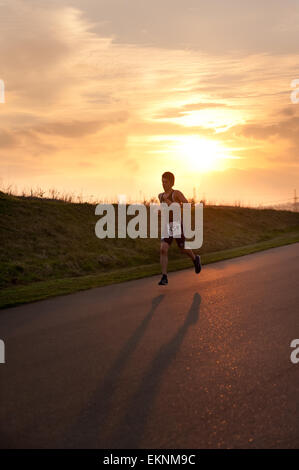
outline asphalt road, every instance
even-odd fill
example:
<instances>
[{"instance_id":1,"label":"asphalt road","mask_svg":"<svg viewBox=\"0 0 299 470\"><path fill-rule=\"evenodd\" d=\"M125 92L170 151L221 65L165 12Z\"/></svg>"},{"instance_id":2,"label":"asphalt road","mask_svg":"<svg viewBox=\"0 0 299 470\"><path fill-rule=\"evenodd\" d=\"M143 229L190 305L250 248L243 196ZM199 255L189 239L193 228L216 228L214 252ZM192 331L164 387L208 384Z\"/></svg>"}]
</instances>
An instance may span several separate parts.
<instances>
[{"instance_id":1,"label":"asphalt road","mask_svg":"<svg viewBox=\"0 0 299 470\"><path fill-rule=\"evenodd\" d=\"M158 276L95 289L0 311L0 338L6 342L6 364L0 364L0 444L2 448L168 448L299 448L299 365L290 361L290 342L299 336L299 243L205 266L199 276L191 269L169 274L169 286L157 286Z\"/></svg>"}]
</instances>

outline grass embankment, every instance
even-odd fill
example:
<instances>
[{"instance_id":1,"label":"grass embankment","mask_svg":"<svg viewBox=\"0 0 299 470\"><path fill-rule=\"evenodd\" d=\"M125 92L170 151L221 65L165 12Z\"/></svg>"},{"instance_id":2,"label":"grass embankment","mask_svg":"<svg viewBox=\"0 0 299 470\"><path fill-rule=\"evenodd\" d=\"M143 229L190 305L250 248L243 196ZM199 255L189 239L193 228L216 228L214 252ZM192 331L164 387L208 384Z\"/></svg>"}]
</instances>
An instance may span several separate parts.
<instances>
[{"instance_id":1,"label":"grass embankment","mask_svg":"<svg viewBox=\"0 0 299 470\"><path fill-rule=\"evenodd\" d=\"M87 203L78 204L52 200L10 196L0 192L0 308L103 285L149 276L160 272L159 261L159 239L98 239L95 235L95 224L99 217L94 214L95 206ZM199 251L205 264L246 254L269 248L299 241L299 213L261 209L233 207L214 207L204 208L204 243ZM176 270L190 267L190 260L183 258L174 242L170 257L169 270Z\"/></svg>"}]
</instances>

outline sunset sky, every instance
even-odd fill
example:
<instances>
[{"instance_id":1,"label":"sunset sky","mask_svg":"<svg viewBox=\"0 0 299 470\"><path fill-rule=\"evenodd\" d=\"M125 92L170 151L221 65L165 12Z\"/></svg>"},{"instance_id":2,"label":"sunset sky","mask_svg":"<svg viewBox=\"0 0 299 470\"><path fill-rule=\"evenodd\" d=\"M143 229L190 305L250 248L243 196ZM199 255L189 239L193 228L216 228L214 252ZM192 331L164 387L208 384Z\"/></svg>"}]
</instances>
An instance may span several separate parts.
<instances>
[{"instance_id":1,"label":"sunset sky","mask_svg":"<svg viewBox=\"0 0 299 470\"><path fill-rule=\"evenodd\" d=\"M39 187L103 198L113 198L122 193L132 198L156 196L161 190L161 174L168 170L176 174L176 187L191 198L194 186L198 196L217 202L232 202L239 200L253 204L290 199L296 186L299 194L299 105L291 102L291 81L299 78L299 3L292 0L225 0L69 0L46 0L6 1L0 0L0 78L5 82L5 103L0 104L0 186L11 184L19 189Z\"/></svg>"}]
</instances>

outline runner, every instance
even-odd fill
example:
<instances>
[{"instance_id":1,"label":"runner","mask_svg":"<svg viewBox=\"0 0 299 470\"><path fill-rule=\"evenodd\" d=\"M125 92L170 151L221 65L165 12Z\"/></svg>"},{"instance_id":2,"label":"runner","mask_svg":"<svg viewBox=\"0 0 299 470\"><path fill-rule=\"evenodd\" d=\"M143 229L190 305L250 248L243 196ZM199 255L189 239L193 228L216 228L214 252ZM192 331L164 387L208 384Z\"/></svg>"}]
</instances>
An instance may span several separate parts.
<instances>
[{"instance_id":1,"label":"runner","mask_svg":"<svg viewBox=\"0 0 299 470\"><path fill-rule=\"evenodd\" d=\"M160 203L167 203L169 207L174 201L181 205L188 202L182 192L173 189L175 178L172 172L165 172L162 176L162 182L164 193L160 193L158 196ZM171 211L169 221L169 227L168 238L161 238L160 255L160 260L162 271L162 277L158 284L160 285L164 285L168 284L167 272L168 258L168 250L173 240L173 222L172 213ZM201 270L201 261L199 255L195 255L191 249L185 249L184 246L185 240L182 222L181 224L181 235L179 238L175 238L177 244L181 252L184 253L192 259L197 275Z\"/></svg>"}]
</instances>

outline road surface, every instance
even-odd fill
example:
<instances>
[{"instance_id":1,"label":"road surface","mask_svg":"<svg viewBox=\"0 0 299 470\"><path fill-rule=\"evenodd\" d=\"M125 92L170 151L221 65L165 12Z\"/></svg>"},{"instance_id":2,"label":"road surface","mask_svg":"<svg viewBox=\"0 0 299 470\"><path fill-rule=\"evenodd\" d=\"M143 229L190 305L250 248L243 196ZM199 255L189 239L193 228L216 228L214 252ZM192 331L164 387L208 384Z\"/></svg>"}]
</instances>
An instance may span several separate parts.
<instances>
[{"instance_id":1,"label":"road surface","mask_svg":"<svg viewBox=\"0 0 299 470\"><path fill-rule=\"evenodd\" d=\"M158 276L90 290L0 311L0 338L5 341L6 363L0 365L0 444L2 448L159 448L163 449L206 448L299 448L299 365L290 362L291 341L299 337L299 243L205 266L201 274L197 276L192 269L169 274L169 286L157 286Z\"/></svg>"}]
</instances>

